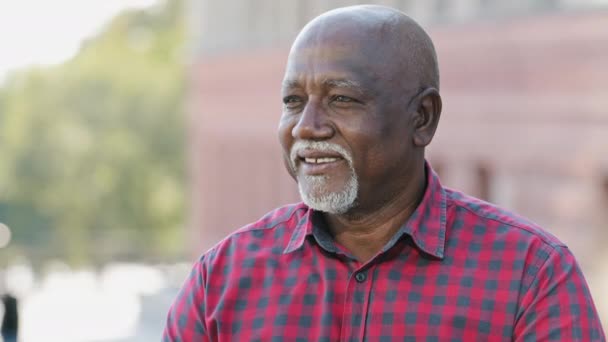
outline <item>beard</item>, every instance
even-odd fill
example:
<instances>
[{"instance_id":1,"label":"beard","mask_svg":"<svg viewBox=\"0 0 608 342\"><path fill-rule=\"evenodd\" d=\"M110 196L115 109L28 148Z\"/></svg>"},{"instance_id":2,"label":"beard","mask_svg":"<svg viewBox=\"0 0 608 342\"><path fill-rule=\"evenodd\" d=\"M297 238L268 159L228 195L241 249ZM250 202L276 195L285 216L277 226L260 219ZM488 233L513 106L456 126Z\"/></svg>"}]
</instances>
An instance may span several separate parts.
<instances>
[{"instance_id":1,"label":"beard","mask_svg":"<svg viewBox=\"0 0 608 342\"><path fill-rule=\"evenodd\" d=\"M290 155L290 166L297 179L298 187L300 195L304 203L312 209L332 214L344 214L354 207L356 203L359 187L358 178L353 166L352 156L339 145L326 142L310 141L297 141L292 147ZM298 175L296 170L297 152L302 149L313 150L323 152L334 152L340 154L342 158L346 160L350 169L350 173L342 189L335 191L330 191L332 181L331 176L325 175Z\"/></svg>"}]
</instances>

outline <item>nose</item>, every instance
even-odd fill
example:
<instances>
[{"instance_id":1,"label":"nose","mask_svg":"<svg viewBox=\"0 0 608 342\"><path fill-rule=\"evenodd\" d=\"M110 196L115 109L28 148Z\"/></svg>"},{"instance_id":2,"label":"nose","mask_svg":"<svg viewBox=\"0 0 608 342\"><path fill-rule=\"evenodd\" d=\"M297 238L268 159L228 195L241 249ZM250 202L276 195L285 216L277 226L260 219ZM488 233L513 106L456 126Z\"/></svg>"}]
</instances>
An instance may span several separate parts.
<instances>
[{"instance_id":1,"label":"nose","mask_svg":"<svg viewBox=\"0 0 608 342\"><path fill-rule=\"evenodd\" d=\"M324 140L329 139L334 135L335 131L327 115L327 113L320 103L312 101L312 99L308 101L308 102L302 112L298 121L292 130L292 136L297 139L306 140Z\"/></svg>"}]
</instances>

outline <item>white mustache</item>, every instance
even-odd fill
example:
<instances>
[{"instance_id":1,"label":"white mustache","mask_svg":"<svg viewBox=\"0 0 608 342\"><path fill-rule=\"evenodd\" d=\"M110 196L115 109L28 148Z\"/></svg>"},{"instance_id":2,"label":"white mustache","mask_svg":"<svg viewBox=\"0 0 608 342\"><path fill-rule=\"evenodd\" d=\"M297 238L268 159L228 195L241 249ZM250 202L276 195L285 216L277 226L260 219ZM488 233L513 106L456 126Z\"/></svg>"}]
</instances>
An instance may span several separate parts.
<instances>
[{"instance_id":1,"label":"white mustache","mask_svg":"<svg viewBox=\"0 0 608 342\"><path fill-rule=\"evenodd\" d=\"M305 150L309 150L321 152L333 152L337 153L348 162L351 167L353 163L352 160L352 156L342 147L340 145L323 141L299 140L294 143L291 149L290 156L291 165L295 172L295 165L298 159L298 152Z\"/></svg>"}]
</instances>

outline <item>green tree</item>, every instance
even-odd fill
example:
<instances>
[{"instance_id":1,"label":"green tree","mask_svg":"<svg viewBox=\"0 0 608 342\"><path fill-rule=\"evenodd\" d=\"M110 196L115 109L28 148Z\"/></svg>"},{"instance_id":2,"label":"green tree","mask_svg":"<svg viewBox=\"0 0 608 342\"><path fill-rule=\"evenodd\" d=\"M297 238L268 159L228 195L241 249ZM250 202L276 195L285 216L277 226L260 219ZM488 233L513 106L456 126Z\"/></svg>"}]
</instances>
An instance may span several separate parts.
<instances>
[{"instance_id":1,"label":"green tree","mask_svg":"<svg viewBox=\"0 0 608 342\"><path fill-rule=\"evenodd\" d=\"M76 57L59 66L27 70L12 76L0 91L0 216L0 220L13 228L14 243L2 253L7 254L20 251L36 258L61 257L75 263L95 261L102 262L112 258L172 258L183 253L180 245L184 214L184 117L182 107L184 90L183 59L184 30L181 1L171 0L151 9L125 12L114 19L101 34L85 43Z\"/></svg>"}]
</instances>

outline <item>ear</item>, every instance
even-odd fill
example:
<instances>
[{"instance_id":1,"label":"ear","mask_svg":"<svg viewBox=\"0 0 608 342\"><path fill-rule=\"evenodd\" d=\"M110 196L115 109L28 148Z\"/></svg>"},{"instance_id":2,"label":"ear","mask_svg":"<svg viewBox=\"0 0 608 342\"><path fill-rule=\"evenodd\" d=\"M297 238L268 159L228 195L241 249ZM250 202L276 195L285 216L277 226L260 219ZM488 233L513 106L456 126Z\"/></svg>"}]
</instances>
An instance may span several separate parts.
<instances>
[{"instance_id":1,"label":"ear","mask_svg":"<svg viewBox=\"0 0 608 342\"><path fill-rule=\"evenodd\" d=\"M442 108L442 101L437 89L431 87L426 89L418 95L418 101L415 101L418 107L412 116L413 127L413 142L416 147L425 147L430 143L434 135L438 125Z\"/></svg>"}]
</instances>

